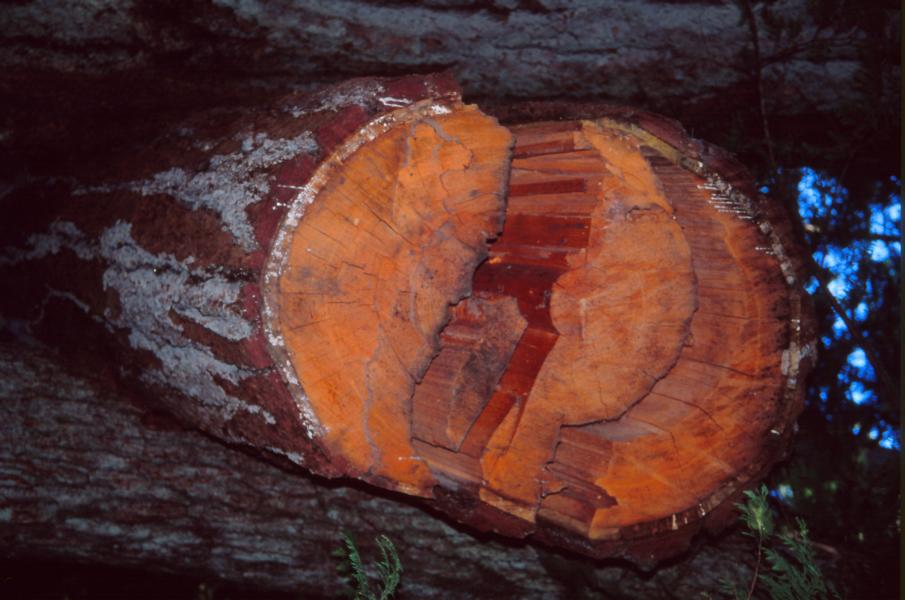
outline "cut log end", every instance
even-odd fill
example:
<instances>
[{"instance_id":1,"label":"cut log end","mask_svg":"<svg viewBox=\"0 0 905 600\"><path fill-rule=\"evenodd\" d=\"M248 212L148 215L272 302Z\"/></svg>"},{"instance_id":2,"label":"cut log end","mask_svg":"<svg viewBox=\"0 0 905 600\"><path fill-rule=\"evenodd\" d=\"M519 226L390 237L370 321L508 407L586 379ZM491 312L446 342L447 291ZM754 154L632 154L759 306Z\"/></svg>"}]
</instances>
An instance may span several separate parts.
<instances>
[{"instance_id":1,"label":"cut log end","mask_svg":"<svg viewBox=\"0 0 905 600\"><path fill-rule=\"evenodd\" d=\"M738 492L778 460L800 406L804 365L810 342L801 326L801 296L784 242L757 206L689 150L626 121L607 119L521 125L508 130L470 105L425 101L378 119L348 139L321 166L295 200L276 241L265 280L265 316L275 356L317 443L351 476L433 501L475 526L537 536L597 557L621 553L644 559L673 553Z\"/></svg>"}]
</instances>

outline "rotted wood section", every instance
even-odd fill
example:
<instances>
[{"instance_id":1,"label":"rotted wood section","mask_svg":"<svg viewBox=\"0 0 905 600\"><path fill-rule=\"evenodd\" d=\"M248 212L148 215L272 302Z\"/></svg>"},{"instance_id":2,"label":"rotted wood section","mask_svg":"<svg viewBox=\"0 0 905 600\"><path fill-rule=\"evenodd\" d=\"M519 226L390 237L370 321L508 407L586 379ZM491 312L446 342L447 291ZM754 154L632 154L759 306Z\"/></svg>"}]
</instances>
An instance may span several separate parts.
<instances>
[{"instance_id":1,"label":"rotted wood section","mask_svg":"<svg viewBox=\"0 0 905 600\"><path fill-rule=\"evenodd\" d=\"M350 475L443 504L455 497L455 515L477 527L539 537L596 556L639 553L662 557L682 545L657 542L680 537L685 541L780 456L798 408L807 341L802 335L800 297L782 240L751 198L742 195L703 162L636 125L605 119L521 125L506 129L470 106L410 108L350 142L345 152L325 165L295 228L272 296L273 332L283 338L293 377L298 377L300 408L315 415L323 433L318 442Z\"/></svg>"}]
</instances>

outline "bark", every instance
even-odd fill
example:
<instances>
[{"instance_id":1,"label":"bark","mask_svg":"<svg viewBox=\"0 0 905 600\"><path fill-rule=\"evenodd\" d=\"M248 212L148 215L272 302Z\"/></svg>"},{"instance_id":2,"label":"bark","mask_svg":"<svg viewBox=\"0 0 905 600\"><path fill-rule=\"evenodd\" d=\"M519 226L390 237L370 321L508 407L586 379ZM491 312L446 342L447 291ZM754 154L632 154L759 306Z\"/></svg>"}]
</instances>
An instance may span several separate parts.
<instances>
[{"instance_id":1,"label":"bark","mask_svg":"<svg viewBox=\"0 0 905 600\"><path fill-rule=\"evenodd\" d=\"M397 544L404 567L402 598L444 598L452 592L463 597L522 598L685 598L717 590L721 576L745 583L750 574L754 546L736 534L701 547L674 565L646 574L619 562L594 562L523 543L473 536L397 496L385 498L345 483L332 483L264 462L114 392L105 391L104 381L67 372L41 351L0 344L0 518L3 558L52 558L198 576L315 597L338 597L345 594L331 551L338 546L340 532L347 530L358 540L365 558L376 556L372 538L383 532Z\"/></svg>"},{"instance_id":2,"label":"bark","mask_svg":"<svg viewBox=\"0 0 905 600\"><path fill-rule=\"evenodd\" d=\"M678 118L701 136L722 143L730 136L749 137L761 147L764 118L774 131L795 130L793 152L808 144L826 145L838 127L841 113L873 101L880 127L873 116L859 114L858 119L873 126L866 136L892 153L881 175L894 171L898 135L883 135L890 119L897 121L896 6L874 2L828 14L804 0L769 3L773 21L787 24L777 34L766 25L762 7L754 7L761 38L753 41L744 14L734 3L646 1L516 2L506 0L478 3L439 1L419 4L357 0L297 3L279 0L170 2L71 2L11 2L0 7L0 28L4 33L0 64L7 76L2 88L9 108L2 117L3 143L15 164L27 163L29 172L44 166L63 134L80 144L103 146L96 135L117 139L153 127L155 119L222 103L243 102L272 90L303 89L352 77L454 69L468 97L496 101L507 98L601 98L639 105ZM121 117L126 112L144 113L151 120L130 125ZM878 164L857 161L851 168L878 169ZM868 56L878 57L878 62L863 66ZM764 105L765 115L748 108Z\"/></svg>"},{"instance_id":3,"label":"bark","mask_svg":"<svg viewBox=\"0 0 905 600\"><path fill-rule=\"evenodd\" d=\"M0 63L9 68L23 66L87 72L134 69L189 52L188 61L198 66L212 60L240 60L239 67L251 71L254 66L291 67L307 85L391 68L412 72L453 67L468 92L489 96L543 97L553 95L605 96L627 100L640 94L687 101L739 86L745 76L739 69L738 54L749 45L748 26L732 3L643 1L639 2L487 2L428 2L418 6L361 0L303 3L272 0L245 2L198 2L181 7L173 3L70 2L49 7L39 2L13 4L4 8L1 19L12 42L0 55ZM777 8L779 18L802 19L799 44L810 38L832 42L830 56L818 60L799 49L794 63L774 65L770 76L790 90L802 91L819 107L843 101L842 91L857 63L858 33L835 38L800 0ZM783 49L780 39L762 41L764 60ZM242 57L246 48L258 50L259 56ZM206 43L199 47L195 39L205 35Z\"/></svg>"}]
</instances>

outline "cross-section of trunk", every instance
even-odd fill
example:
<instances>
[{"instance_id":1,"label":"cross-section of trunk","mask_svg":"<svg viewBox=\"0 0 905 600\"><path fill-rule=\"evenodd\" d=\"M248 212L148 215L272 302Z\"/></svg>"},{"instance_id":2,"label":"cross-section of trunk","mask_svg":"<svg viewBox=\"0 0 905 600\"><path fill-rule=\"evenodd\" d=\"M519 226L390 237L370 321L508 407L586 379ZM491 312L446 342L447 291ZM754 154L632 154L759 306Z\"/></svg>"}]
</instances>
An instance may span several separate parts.
<instances>
[{"instance_id":1,"label":"cross-section of trunk","mask_svg":"<svg viewBox=\"0 0 905 600\"><path fill-rule=\"evenodd\" d=\"M274 109L243 115L226 127L214 118L198 129L219 138L186 140L175 133L90 181L13 192L6 200L15 230L0 262L3 277L20 282L19 293L2 301L12 332L71 351L72 331L90 332L85 341L115 354L117 377L153 391L156 402L215 436L287 458L322 475L356 477L381 487L414 495L471 526L518 537L529 536L593 556L625 555L646 562L679 552L702 526L720 528L739 494L783 455L800 402L812 338L793 246L780 212L755 193L743 170L722 152L692 139L665 118L619 108L506 127L460 99L454 83L443 77L359 81L306 100L286 98ZM37 198L54 208L37 218L27 208Z\"/></svg>"}]
</instances>

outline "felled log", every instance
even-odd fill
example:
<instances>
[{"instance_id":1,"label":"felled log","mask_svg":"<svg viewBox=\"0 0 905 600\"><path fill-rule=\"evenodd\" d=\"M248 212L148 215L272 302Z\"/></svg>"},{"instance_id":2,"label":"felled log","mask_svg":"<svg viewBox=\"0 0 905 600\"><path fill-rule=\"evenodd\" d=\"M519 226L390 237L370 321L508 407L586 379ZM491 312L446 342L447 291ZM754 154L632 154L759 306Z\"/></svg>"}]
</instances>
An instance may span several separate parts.
<instances>
[{"instance_id":1,"label":"felled log","mask_svg":"<svg viewBox=\"0 0 905 600\"><path fill-rule=\"evenodd\" d=\"M540 2L464 2L390 3L368 0L293 3L282 0L226 0L171 3L137 0L128 7L109 1L61 3L51 11L39 3L16 2L0 4L0 68L5 74L0 87L12 104L0 117L0 128L14 134L0 143L18 146L8 159L21 162L21 141L41 143L44 153L33 156L40 162L63 134L93 144L92 125L104 127L112 118L110 107L156 108L157 113L194 103L199 80L222 97L262 85L321 85L363 75L416 72L453 68L468 93L486 98L607 98L667 109L683 116L684 124L713 137L738 126L754 140L763 136L760 118L751 108L759 103L756 79L762 77L771 129L794 128L797 143L826 144L827 123L834 123L868 92L892 119L898 114L896 61L891 57L864 70L866 51L887 47L890 25L898 22L898 6L892 3L863 3L857 11L817 12L807 0L791 0L769 7L769 24L761 7L755 5L762 72L758 74L749 26L739 6L702 0L665 4L661 0ZM896 155L899 137L874 130L872 140ZM897 169L897 163L874 164L875 160L857 163L881 177ZM111 74L134 92L114 99L108 84ZM63 128L56 123L78 113L78 126Z\"/></svg>"},{"instance_id":2,"label":"felled log","mask_svg":"<svg viewBox=\"0 0 905 600\"><path fill-rule=\"evenodd\" d=\"M404 567L399 599L466 597L503 599L594 598L670 600L720 591L720 580L750 582L754 558L751 540L737 533L700 545L690 558L647 574L615 561L601 562L560 554L540 546L474 536L399 498L381 498L355 486L333 484L265 462L191 429L144 405L130 401L88 374L69 372L40 350L0 344L0 496L0 558L25 560L13 581L3 580L3 591L23 581L29 598L44 590L33 566L35 559L73 564L81 573L89 564L142 569L156 587L162 582L159 573L175 573L205 582L219 596L222 583L254 586L255 591L285 591L289 597L320 598L348 597L347 590L337 573L338 560L332 554L345 530L355 537L366 563L378 555L372 539L380 533L393 539ZM840 565L858 563L845 557L822 567L836 579Z\"/></svg>"},{"instance_id":3,"label":"felled log","mask_svg":"<svg viewBox=\"0 0 905 600\"><path fill-rule=\"evenodd\" d=\"M203 114L83 178L19 188L0 200L4 223L0 275L15 291L0 298L6 336L55 348L69 363L89 367L195 428L328 477L350 477L413 496L475 529L536 539L594 557L625 556L646 564L681 552L701 529L718 530L732 518L732 503L782 456L801 406L803 381L814 347L793 244L779 212L757 194L744 170L720 150L689 138L670 120L627 109L604 107L597 113L506 127L461 100L456 84L445 76L353 81L312 96L291 95L252 112Z\"/></svg>"}]
</instances>

